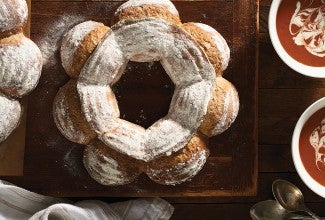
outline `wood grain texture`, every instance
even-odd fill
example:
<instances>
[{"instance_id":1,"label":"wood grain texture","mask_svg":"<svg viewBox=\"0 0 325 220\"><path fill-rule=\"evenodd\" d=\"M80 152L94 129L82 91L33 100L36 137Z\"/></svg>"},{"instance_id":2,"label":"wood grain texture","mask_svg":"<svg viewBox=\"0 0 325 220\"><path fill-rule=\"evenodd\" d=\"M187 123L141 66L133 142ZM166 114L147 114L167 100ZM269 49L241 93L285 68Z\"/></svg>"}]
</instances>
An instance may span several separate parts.
<instances>
[{"instance_id":1,"label":"wood grain texture","mask_svg":"<svg viewBox=\"0 0 325 220\"><path fill-rule=\"evenodd\" d=\"M322 92L325 84L325 80L309 78L296 73L284 64L277 55L272 46L269 37L267 29L267 19L271 0L260 0L259 21L260 26L259 33L259 79L258 83L259 89L259 109L258 118L259 140L259 147L258 151L259 159L258 191L256 196L242 197L238 196L232 197L191 197L167 198L175 207L175 211L173 219L225 219L249 219L249 209L255 203L267 199L273 199L271 188L272 182L278 178L289 180L301 189L306 198L307 204L310 208L321 216L325 216L325 199L319 197L306 187L295 171L291 156L291 150L290 141L292 132L297 119L306 107L318 98L325 95ZM109 202L122 200L119 198L108 198L100 197L101 200ZM9 180L20 184L22 180L15 178L9 178ZM88 197L81 198L72 198L76 200L88 199ZM228 155L227 149L221 154Z\"/></svg>"},{"instance_id":2,"label":"wood grain texture","mask_svg":"<svg viewBox=\"0 0 325 220\"><path fill-rule=\"evenodd\" d=\"M29 101L35 104L29 108L28 115L24 176L22 185L34 191L57 196L168 196L247 196L256 194L257 166L257 112L256 108L257 82L256 46L257 32L256 19L257 5L255 1L242 0L233 2L227 1L175 2L176 6L180 11L183 22L193 21L205 23L214 27L225 37L231 48L233 55L225 77L236 85L239 92L242 105L236 123L225 133L210 140L211 155L205 167L192 181L176 186L163 186L153 183L144 174L135 182L126 186L112 187L101 186L88 176L81 162L83 147L69 142L59 133L54 124L51 112L53 99L58 90L68 79L61 66L58 54L55 55L57 65L51 67L45 66L38 88L31 94ZM93 19L110 25L113 12L122 2L51 2L45 3L34 1L32 5L32 26L31 33L34 40L41 43L53 24L61 19L68 19L66 15L82 17L81 20ZM163 80L164 70L154 63L152 68L158 73L155 80L145 80L140 89L146 88L146 92L140 92L136 81L131 76L121 84L120 88L129 101L120 103L127 119L136 122L140 114L134 114L135 109L143 110L147 120L138 120L139 125L148 126L158 118L164 116L165 112L159 109L168 109L169 101L164 98L164 86L167 82ZM150 74L146 66L133 64L127 68L136 74L135 77L141 77L141 73ZM216 17L214 12L219 12L220 16ZM39 184L44 181L48 184ZM137 101L141 98L142 102Z\"/></svg>"}]
</instances>

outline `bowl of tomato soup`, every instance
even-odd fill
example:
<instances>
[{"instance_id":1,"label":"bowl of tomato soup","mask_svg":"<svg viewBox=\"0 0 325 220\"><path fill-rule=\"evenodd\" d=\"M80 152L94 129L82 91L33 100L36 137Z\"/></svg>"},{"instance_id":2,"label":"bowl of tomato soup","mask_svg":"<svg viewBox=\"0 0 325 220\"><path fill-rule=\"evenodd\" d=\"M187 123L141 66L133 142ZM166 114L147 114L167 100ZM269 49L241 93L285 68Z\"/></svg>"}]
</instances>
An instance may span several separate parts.
<instances>
[{"instance_id":1,"label":"bowl of tomato soup","mask_svg":"<svg viewBox=\"0 0 325 220\"><path fill-rule=\"evenodd\" d=\"M269 16L269 30L271 41L280 58L290 67L294 70L304 75L319 78L325 78L325 0L273 0L271 6Z\"/></svg>"},{"instance_id":2,"label":"bowl of tomato soup","mask_svg":"<svg viewBox=\"0 0 325 220\"><path fill-rule=\"evenodd\" d=\"M313 191L317 194L325 198L325 97L313 103L310 107L309 106L301 116L298 121L295 128L292 139L292 155L295 167L299 175L306 185Z\"/></svg>"}]
</instances>

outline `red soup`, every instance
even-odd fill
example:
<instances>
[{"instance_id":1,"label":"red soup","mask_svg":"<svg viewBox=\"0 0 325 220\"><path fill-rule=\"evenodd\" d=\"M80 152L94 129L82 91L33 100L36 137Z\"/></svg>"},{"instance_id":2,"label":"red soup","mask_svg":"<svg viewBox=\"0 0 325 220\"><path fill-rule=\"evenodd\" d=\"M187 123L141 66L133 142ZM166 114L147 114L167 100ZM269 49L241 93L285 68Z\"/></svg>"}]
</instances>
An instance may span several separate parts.
<instances>
[{"instance_id":1,"label":"red soup","mask_svg":"<svg viewBox=\"0 0 325 220\"><path fill-rule=\"evenodd\" d=\"M322 108L311 116L307 121L302 129L299 141L299 150L302 162L305 168L312 178L321 184L325 186L325 108Z\"/></svg>"},{"instance_id":2,"label":"red soup","mask_svg":"<svg viewBox=\"0 0 325 220\"><path fill-rule=\"evenodd\" d=\"M289 55L297 61L306 65L316 67L325 67L325 0L283 0L280 5L277 13L276 26L280 42Z\"/></svg>"}]
</instances>

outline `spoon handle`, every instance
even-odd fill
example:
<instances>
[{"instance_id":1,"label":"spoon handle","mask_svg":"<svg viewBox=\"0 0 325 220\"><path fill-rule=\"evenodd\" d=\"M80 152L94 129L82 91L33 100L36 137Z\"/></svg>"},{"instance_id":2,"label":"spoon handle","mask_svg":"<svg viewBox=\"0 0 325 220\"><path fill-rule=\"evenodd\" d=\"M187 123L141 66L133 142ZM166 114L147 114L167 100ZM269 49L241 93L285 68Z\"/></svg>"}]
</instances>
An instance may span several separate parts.
<instances>
[{"instance_id":1,"label":"spoon handle","mask_svg":"<svg viewBox=\"0 0 325 220\"><path fill-rule=\"evenodd\" d=\"M290 213L286 215L284 219L287 220L314 220L314 218L309 216L300 215L292 213Z\"/></svg>"},{"instance_id":2,"label":"spoon handle","mask_svg":"<svg viewBox=\"0 0 325 220\"><path fill-rule=\"evenodd\" d=\"M322 218L317 215L310 210L306 207L305 210L306 214L307 213L316 220L321 220L325 218Z\"/></svg>"},{"instance_id":3,"label":"spoon handle","mask_svg":"<svg viewBox=\"0 0 325 220\"><path fill-rule=\"evenodd\" d=\"M288 220L316 220L312 217L300 216L296 216L292 217L287 219Z\"/></svg>"}]
</instances>

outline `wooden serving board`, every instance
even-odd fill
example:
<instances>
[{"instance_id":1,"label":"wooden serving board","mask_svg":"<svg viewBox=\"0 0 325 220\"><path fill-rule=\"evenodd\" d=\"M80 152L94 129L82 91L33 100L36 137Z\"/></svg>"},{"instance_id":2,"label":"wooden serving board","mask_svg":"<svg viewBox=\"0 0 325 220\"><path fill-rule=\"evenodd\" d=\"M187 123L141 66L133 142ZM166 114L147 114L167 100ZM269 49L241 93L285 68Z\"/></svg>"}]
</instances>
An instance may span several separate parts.
<instances>
[{"instance_id":1,"label":"wooden serving board","mask_svg":"<svg viewBox=\"0 0 325 220\"><path fill-rule=\"evenodd\" d=\"M125 197L134 196L138 197L151 196L176 197L185 196L251 196L256 193L257 177L257 51L257 18L258 0L218 0L214 1L179 1L175 3L183 22L200 22L210 25L218 30L226 39L231 49L231 59L230 64L224 76L237 87L240 97L241 105L238 118L231 128L223 134L210 139L209 147L211 154L204 168L192 181L176 186L164 186L154 183L144 175L140 176L137 181L128 185L113 187L103 186L97 183L89 177L82 164L82 158L83 146L72 143L65 139L57 129L53 121L52 110L53 100L59 88L65 84L69 79L61 66L59 54L56 52L53 58L54 63L45 66L38 87L29 97L29 105L27 117L27 125L24 176L18 183L32 191L55 196L104 196ZM119 103L123 116L129 120L145 126L149 125L166 114L173 88L168 78L159 64L145 64L131 63L117 88ZM70 25L89 19L102 22L110 26L114 11L123 2L111 1L102 2L98 1L32 1L31 37L34 41L44 45L44 40L48 40L56 34L61 34L54 28L65 29ZM48 45L49 49L55 45Z\"/></svg>"}]
</instances>

